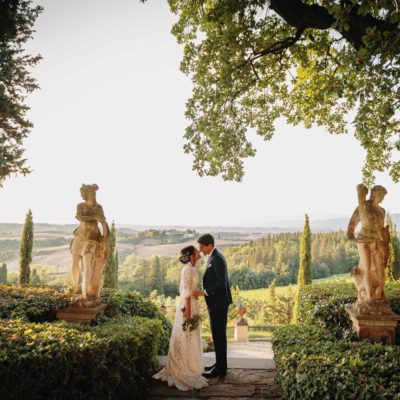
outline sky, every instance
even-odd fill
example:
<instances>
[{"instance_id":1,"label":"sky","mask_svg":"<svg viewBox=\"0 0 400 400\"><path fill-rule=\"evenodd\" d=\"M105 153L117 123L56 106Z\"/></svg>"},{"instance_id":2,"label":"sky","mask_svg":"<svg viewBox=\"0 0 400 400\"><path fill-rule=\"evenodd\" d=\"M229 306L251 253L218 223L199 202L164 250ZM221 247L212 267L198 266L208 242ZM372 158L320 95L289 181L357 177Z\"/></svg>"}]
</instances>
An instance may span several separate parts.
<instances>
[{"instance_id":1,"label":"sky","mask_svg":"<svg viewBox=\"0 0 400 400\"><path fill-rule=\"evenodd\" d=\"M27 163L34 170L31 175L9 178L0 190L0 222L23 222L27 210L31 207L35 222L60 223L74 223L76 205L81 201L79 189L82 183L99 185L97 200L103 207L107 219L118 224L210 226L265 226L279 220L300 219L307 212L312 220L350 215L356 206L356 185L361 182L361 172L365 153L351 134L336 136L319 127L307 130L300 126L292 127L278 120L275 137L267 143L253 133L249 133L257 150L256 157L245 161L245 176L242 182L225 182L219 177L199 177L192 169L192 156L183 153L184 131L188 123L184 118L185 103L191 94L191 79L178 71L183 50L169 31L176 18L169 10L166 1L150 0L144 5L137 0L44 0L36 2L45 8L35 24L36 33L26 49L32 54L41 54L44 58L32 73L42 88L29 96L27 102L31 109L28 116L35 126L25 143ZM392 213L399 211L400 187L392 182L386 174L378 174L376 183L386 186L388 193L382 205Z\"/></svg>"}]
</instances>

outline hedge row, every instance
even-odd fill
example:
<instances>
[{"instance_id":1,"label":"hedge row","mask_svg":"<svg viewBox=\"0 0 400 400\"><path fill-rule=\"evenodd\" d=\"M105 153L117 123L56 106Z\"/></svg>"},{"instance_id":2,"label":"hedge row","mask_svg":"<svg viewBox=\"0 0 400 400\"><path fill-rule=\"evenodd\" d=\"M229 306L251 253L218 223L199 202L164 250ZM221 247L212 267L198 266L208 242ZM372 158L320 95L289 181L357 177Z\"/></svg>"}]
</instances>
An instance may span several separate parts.
<instances>
[{"instance_id":1,"label":"hedge row","mask_svg":"<svg viewBox=\"0 0 400 400\"><path fill-rule=\"evenodd\" d=\"M297 399L330 399L400 399L400 347L396 345L373 344L367 341L359 341L352 330L345 308L356 300L356 292L353 284L338 282L306 286L300 290L298 325L280 327L274 331L274 339L273 346L278 375L284 394L284 398L288 400ZM389 283L386 292L394 311L400 312L400 283Z\"/></svg>"},{"instance_id":2,"label":"hedge row","mask_svg":"<svg viewBox=\"0 0 400 400\"><path fill-rule=\"evenodd\" d=\"M104 315L99 316L95 323L96 324L106 323L111 321L125 318L127 316L136 316L159 320L161 321L163 329L160 340L159 349L159 354L164 355L168 354L169 340L172 330L172 326L169 320L162 314L154 303L147 299L144 299L138 292L132 292L105 290L103 294L103 299L108 305L105 311Z\"/></svg>"},{"instance_id":3,"label":"hedge row","mask_svg":"<svg viewBox=\"0 0 400 400\"><path fill-rule=\"evenodd\" d=\"M20 319L28 322L48 322L56 320L56 310L67 306L71 296L66 293L63 289L57 288L52 288L44 286L40 287L22 286L0 285L0 319Z\"/></svg>"},{"instance_id":4,"label":"hedge row","mask_svg":"<svg viewBox=\"0 0 400 400\"><path fill-rule=\"evenodd\" d=\"M18 319L28 322L51 322L56 320L56 310L65 307L69 304L71 296L62 289L53 287L44 286L40 287L0 285L0 319ZM102 300L108 304L104 314L93 321L93 325L100 325L111 322L115 322L124 318L137 316L160 320L164 329L161 336L159 348L160 355L168 352L169 339L172 328L170 323L167 319L150 300L143 298L138 292L126 292L111 290L105 290L102 296Z\"/></svg>"},{"instance_id":5,"label":"hedge row","mask_svg":"<svg viewBox=\"0 0 400 400\"><path fill-rule=\"evenodd\" d=\"M155 368L155 358L163 331L161 321L137 317L117 322L112 322L94 327L74 325L62 322L38 324L14 320L0 320L0 398L4 400L45 399L98 399L128 398L137 399L144 398L148 387L148 380Z\"/></svg>"},{"instance_id":6,"label":"hedge row","mask_svg":"<svg viewBox=\"0 0 400 400\"><path fill-rule=\"evenodd\" d=\"M355 399L359 400L400 399L400 346L391 346L366 342L355 342L348 340L339 340L326 329L311 325L300 324L291 326L280 327L274 332L275 338L273 346L277 368L277 375L286 400L297 400L301 399L314 400L334 400Z\"/></svg>"},{"instance_id":7,"label":"hedge row","mask_svg":"<svg viewBox=\"0 0 400 400\"><path fill-rule=\"evenodd\" d=\"M320 325L328 329L339 338L348 335L351 330L351 322L345 308L355 302L357 298L357 293L354 284L350 282L344 282L328 283L309 285L300 289L299 294L299 304L298 323L307 323ZM385 292L391 304L393 311L400 315L400 282L390 282L386 285Z\"/></svg>"},{"instance_id":8,"label":"hedge row","mask_svg":"<svg viewBox=\"0 0 400 400\"><path fill-rule=\"evenodd\" d=\"M56 321L56 310L69 305L70 295L61 289L46 287L14 286L0 285L0 400L47 399L122 399L126 398L139 399L144 397L149 386L149 380L156 367L156 354L167 354L171 325L152 302L133 292L105 291L102 298L108 305L104 314L93 321L92 326L84 326Z\"/></svg>"}]
</instances>

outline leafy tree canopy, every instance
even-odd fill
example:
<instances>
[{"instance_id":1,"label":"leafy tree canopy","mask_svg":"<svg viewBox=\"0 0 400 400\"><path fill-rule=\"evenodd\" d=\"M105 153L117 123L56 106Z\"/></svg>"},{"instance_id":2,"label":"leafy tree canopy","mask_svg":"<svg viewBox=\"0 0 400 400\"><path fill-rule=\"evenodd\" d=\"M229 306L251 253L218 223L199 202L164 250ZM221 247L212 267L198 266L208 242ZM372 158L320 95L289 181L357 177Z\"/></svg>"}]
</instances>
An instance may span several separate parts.
<instances>
[{"instance_id":1,"label":"leafy tree canopy","mask_svg":"<svg viewBox=\"0 0 400 400\"><path fill-rule=\"evenodd\" d=\"M387 171L396 183L400 178L400 162L396 158L400 149L399 128L399 114L400 92L399 88L400 62L399 1L392 0L169 0L170 9L179 17L171 30L179 43L184 45L184 54L180 69L190 76L194 85L193 94L186 105L186 115L190 123L185 134L185 151L194 155L194 169L201 175L222 175L223 179L240 181L244 175L243 160L255 154L255 149L246 136L251 127L266 140L272 139L276 119L282 117L291 125L302 123L308 128L314 125L324 126L331 134L344 134L353 124L355 136L366 150L366 159L363 171L365 183L372 184L375 171Z\"/></svg>"},{"instance_id":2,"label":"leafy tree canopy","mask_svg":"<svg viewBox=\"0 0 400 400\"><path fill-rule=\"evenodd\" d=\"M34 23L42 8L38 6L33 6L31 0L0 0L0 186L9 175L19 173L26 174L30 172L23 157L23 141L28 135L32 125L26 116L28 109L24 102L27 95L38 87L35 81L30 75L30 69L40 60L40 56L29 56L24 51L23 46L32 36Z\"/></svg>"}]
</instances>

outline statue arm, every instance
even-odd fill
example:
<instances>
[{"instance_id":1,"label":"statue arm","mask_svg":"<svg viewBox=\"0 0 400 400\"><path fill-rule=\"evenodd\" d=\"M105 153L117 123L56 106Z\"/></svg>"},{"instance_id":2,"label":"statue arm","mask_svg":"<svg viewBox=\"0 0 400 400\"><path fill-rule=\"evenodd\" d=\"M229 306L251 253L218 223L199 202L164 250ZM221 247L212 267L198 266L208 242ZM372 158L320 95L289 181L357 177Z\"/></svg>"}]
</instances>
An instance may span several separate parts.
<instances>
[{"instance_id":1,"label":"statue arm","mask_svg":"<svg viewBox=\"0 0 400 400\"><path fill-rule=\"evenodd\" d=\"M102 223L105 219L102 207L100 205L98 206L99 210L99 212L95 215L86 215L82 212L82 208L80 204L77 206L76 219L82 222L88 222L96 220Z\"/></svg>"},{"instance_id":2,"label":"statue arm","mask_svg":"<svg viewBox=\"0 0 400 400\"><path fill-rule=\"evenodd\" d=\"M106 221L106 220L102 206L99 203L96 208L98 212L96 216L97 221L101 224L102 228L103 236L104 238L108 238L110 233L109 227Z\"/></svg>"},{"instance_id":3,"label":"statue arm","mask_svg":"<svg viewBox=\"0 0 400 400\"><path fill-rule=\"evenodd\" d=\"M101 205L97 205L98 213L95 218L101 223L102 223L104 229L104 224L107 225L105 221L106 221L104 214L104 213L103 209Z\"/></svg>"},{"instance_id":4,"label":"statue arm","mask_svg":"<svg viewBox=\"0 0 400 400\"><path fill-rule=\"evenodd\" d=\"M357 187L358 207L363 208L366 202L366 197L368 193L368 189L364 184L361 184L357 185Z\"/></svg>"},{"instance_id":5,"label":"statue arm","mask_svg":"<svg viewBox=\"0 0 400 400\"><path fill-rule=\"evenodd\" d=\"M77 206L76 215L76 219L79 221L87 222L86 221L85 219L86 217L82 215L82 211L80 205Z\"/></svg>"},{"instance_id":6,"label":"statue arm","mask_svg":"<svg viewBox=\"0 0 400 400\"><path fill-rule=\"evenodd\" d=\"M357 207L354 212L350 220L347 231L347 235L348 239L353 240L355 240L355 229L359 222L360 222L359 207Z\"/></svg>"},{"instance_id":7,"label":"statue arm","mask_svg":"<svg viewBox=\"0 0 400 400\"><path fill-rule=\"evenodd\" d=\"M101 222L103 234L103 237L107 237L108 239L110 232L110 231L107 223L105 219L102 221Z\"/></svg>"}]
</instances>

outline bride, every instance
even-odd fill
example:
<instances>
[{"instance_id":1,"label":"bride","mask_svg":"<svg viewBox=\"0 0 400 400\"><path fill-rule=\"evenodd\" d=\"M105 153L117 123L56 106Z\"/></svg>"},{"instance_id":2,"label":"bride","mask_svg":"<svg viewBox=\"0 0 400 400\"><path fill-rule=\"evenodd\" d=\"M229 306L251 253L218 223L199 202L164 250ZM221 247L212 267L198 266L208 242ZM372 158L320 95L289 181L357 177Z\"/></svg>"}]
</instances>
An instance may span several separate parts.
<instances>
[{"instance_id":1,"label":"bride","mask_svg":"<svg viewBox=\"0 0 400 400\"><path fill-rule=\"evenodd\" d=\"M181 255L179 259L184 265L181 271L179 291L180 293L180 301L176 311L175 318L170 341L166 367L152 377L168 382L168 386L173 386L182 391L202 388L208 386L207 380L202 376L203 370L203 358L201 336L201 325L199 324L197 328L191 331L188 330L184 331L182 325L184 321L189 319L195 315L199 315L199 307L197 299L193 297L192 293L197 289L199 278L195 265L200 258L200 252L193 246L188 246L181 250ZM185 309L184 313L181 309Z\"/></svg>"}]
</instances>

